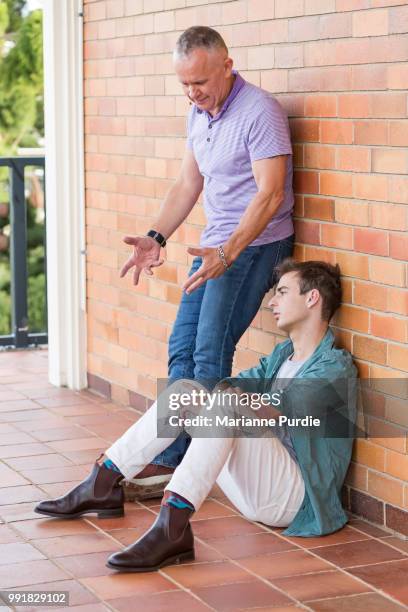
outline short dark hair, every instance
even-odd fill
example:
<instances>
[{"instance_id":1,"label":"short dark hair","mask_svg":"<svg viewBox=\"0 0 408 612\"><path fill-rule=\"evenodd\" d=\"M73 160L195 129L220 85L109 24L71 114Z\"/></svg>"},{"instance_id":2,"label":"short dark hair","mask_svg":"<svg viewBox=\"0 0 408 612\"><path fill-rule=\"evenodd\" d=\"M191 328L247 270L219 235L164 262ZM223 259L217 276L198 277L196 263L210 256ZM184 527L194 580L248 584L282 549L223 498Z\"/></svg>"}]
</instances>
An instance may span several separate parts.
<instances>
[{"instance_id":1,"label":"short dark hair","mask_svg":"<svg viewBox=\"0 0 408 612\"><path fill-rule=\"evenodd\" d=\"M322 297L322 318L329 321L341 304L342 300L342 290L339 264L334 265L321 261L313 261L297 262L292 258L287 258L276 268L276 282L278 282L283 275L292 272L296 272L299 277L300 294L304 294L313 289L317 289Z\"/></svg>"},{"instance_id":2,"label":"short dark hair","mask_svg":"<svg viewBox=\"0 0 408 612\"><path fill-rule=\"evenodd\" d=\"M215 49L224 49L228 54L228 49L226 44L221 35L215 30L209 27L203 26L192 26L183 32L178 39L176 43L175 52L180 55L187 56L193 49L200 48L204 48L208 50Z\"/></svg>"}]
</instances>

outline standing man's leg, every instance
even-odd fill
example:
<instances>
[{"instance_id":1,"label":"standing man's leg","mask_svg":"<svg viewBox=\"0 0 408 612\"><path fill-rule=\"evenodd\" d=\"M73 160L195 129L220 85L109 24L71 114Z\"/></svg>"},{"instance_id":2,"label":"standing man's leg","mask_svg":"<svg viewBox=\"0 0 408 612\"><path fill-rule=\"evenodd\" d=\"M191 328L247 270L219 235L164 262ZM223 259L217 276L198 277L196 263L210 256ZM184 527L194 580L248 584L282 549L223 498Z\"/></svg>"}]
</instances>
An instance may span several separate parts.
<instances>
[{"instance_id":1,"label":"standing man's leg","mask_svg":"<svg viewBox=\"0 0 408 612\"><path fill-rule=\"evenodd\" d=\"M247 247L233 264L221 277L209 281L187 297L184 293L169 345L169 377L174 379L184 377L199 380L204 384L209 381L217 381L231 374L233 356L237 342L249 326L259 309L266 293L274 285L274 269L283 260L293 254L294 235L282 240L256 247ZM162 453L151 462L160 465L175 467L180 463L188 447L190 440L188 434L183 433ZM200 263L195 260L193 266L191 273L199 267Z\"/></svg>"}]
</instances>

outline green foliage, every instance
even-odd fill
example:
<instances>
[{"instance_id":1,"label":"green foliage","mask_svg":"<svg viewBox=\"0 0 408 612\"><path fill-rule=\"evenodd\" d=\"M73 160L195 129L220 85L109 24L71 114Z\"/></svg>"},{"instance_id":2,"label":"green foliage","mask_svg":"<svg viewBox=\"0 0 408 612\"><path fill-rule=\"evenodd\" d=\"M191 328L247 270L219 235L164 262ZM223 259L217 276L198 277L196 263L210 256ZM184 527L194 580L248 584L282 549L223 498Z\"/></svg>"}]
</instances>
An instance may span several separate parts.
<instances>
[{"instance_id":1,"label":"green foliage","mask_svg":"<svg viewBox=\"0 0 408 612\"><path fill-rule=\"evenodd\" d=\"M9 24L7 32L14 32L18 31L21 26L22 20L22 12L26 5L26 0L5 0L2 4L4 3L8 11L9 19Z\"/></svg>"},{"instance_id":2,"label":"green foliage","mask_svg":"<svg viewBox=\"0 0 408 612\"><path fill-rule=\"evenodd\" d=\"M34 11L25 16L22 14L27 0L0 0L0 155L5 156L15 155L19 146L39 147L39 139L44 133L43 112L43 68L42 45L42 11ZM27 223L28 315L30 332L46 330L45 278L44 243L45 237L44 224L37 220L35 207L27 199ZM11 310L9 252L0 252L0 335L9 334L11 330ZM0 168L0 207L8 202L7 183L7 170ZM0 233L9 223L9 217L0 216ZM5 43L6 39L15 43L7 53Z\"/></svg>"},{"instance_id":3,"label":"green foliage","mask_svg":"<svg viewBox=\"0 0 408 612\"><path fill-rule=\"evenodd\" d=\"M42 12L38 10L30 13L22 20L20 28L15 36L15 44L5 56L0 58L0 153L15 153L17 147L31 137L31 141L37 142L39 136L43 136L43 65L42 42ZM0 5L4 13L5 2L3 1Z\"/></svg>"}]
</instances>

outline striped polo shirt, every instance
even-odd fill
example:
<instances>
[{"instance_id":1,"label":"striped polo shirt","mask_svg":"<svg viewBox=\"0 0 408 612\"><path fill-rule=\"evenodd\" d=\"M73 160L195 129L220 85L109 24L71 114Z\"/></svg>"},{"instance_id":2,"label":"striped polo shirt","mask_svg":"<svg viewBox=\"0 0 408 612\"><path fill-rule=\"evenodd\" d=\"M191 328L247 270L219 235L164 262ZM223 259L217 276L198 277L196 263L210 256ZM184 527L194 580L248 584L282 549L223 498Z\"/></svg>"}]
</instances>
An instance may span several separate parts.
<instances>
[{"instance_id":1,"label":"striped polo shirt","mask_svg":"<svg viewBox=\"0 0 408 612\"><path fill-rule=\"evenodd\" d=\"M293 233L292 213L294 201L292 182L293 178L292 151L287 115L278 102L270 93L245 81L235 70L235 79L233 87L220 112L214 117L192 105L187 122L187 145L193 152L204 181L204 206L207 219L207 224L201 236L201 246L214 247L225 242L236 229L243 214L258 190L252 171L252 162L280 155L287 155L286 165L285 198L265 230L249 246L255 246L265 244L286 238Z\"/></svg>"}]
</instances>

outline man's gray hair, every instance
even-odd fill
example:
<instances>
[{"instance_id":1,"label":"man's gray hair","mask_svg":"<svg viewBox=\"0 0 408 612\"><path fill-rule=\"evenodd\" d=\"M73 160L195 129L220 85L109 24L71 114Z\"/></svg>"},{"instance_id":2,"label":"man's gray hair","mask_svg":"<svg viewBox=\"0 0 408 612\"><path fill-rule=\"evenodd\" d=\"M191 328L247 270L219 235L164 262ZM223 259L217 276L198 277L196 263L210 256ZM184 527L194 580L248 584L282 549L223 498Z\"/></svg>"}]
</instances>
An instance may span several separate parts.
<instances>
[{"instance_id":1,"label":"man's gray hair","mask_svg":"<svg viewBox=\"0 0 408 612\"><path fill-rule=\"evenodd\" d=\"M221 35L215 30L209 27L203 26L192 26L183 32L176 43L174 54L179 57L185 57L189 55L191 51L197 48L204 48L208 50L217 49L224 49L228 53L228 49Z\"/></svg>"}]
</instances>

